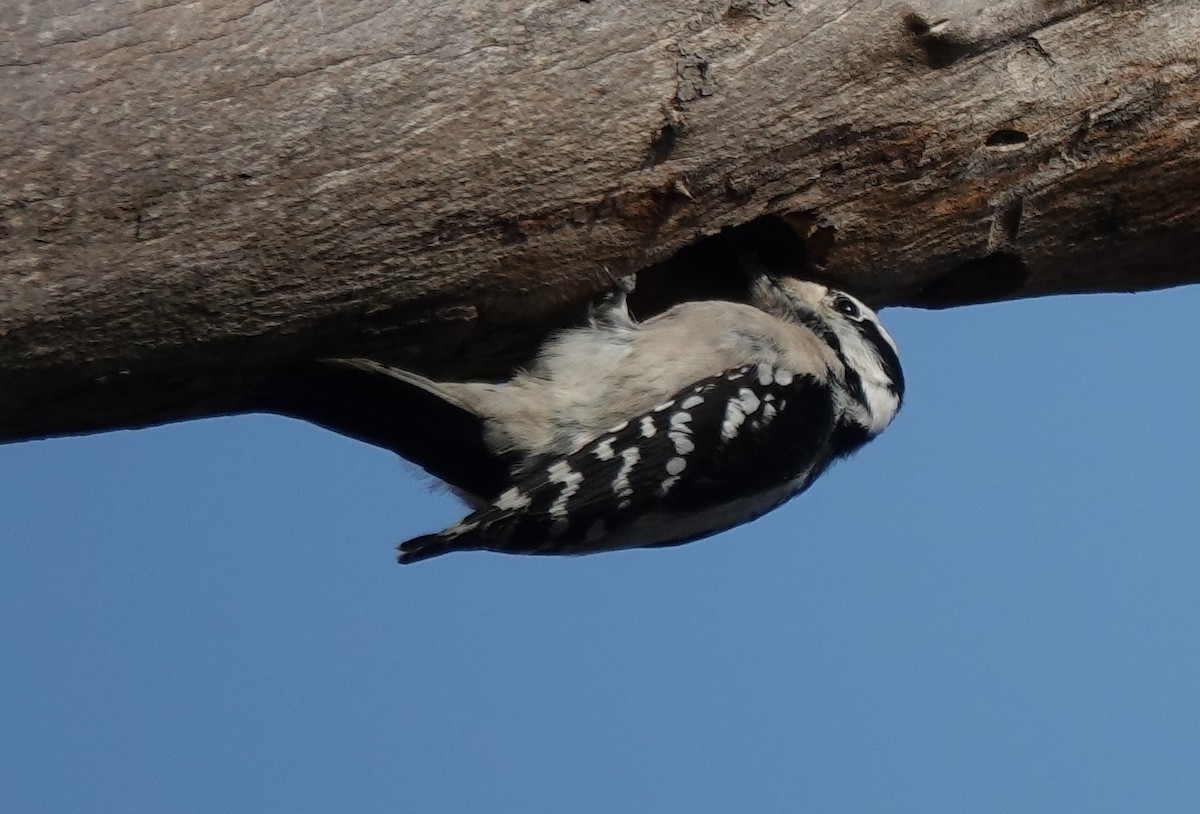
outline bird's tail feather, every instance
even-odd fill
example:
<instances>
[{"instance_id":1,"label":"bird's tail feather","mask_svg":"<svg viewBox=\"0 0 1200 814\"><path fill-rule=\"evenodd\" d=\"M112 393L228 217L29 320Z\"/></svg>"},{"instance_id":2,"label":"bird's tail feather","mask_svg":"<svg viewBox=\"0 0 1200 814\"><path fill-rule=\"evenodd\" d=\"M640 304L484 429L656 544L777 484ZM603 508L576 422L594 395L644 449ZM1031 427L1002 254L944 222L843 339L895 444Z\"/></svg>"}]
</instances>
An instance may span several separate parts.
<instances>
[{"instance_id":1,"label":"bird's tail feather","mask_svg":"<svg viewBox=\"0 0 1200 814\"><path fill-rule=\"evenodd\" d=\"M398 558L399 564L410 564L448 553L456 549L449 545L448 541L440 534L428 534L411 539L402 543L398 547L399 554Z\"/></svg>"},{"instance_id":2,"label":"bird's tail feather","mask_svg":"<svg viewBox=\"0 0 1200 814\"><path fill-rule=\"evenodd\" d=\"M331 359L301 365L277 375L264 385L252 408L306 420L347 436L394 451L465 494L484 502L490 501L507 486L508 464L485 445L485 419L431 380L409 372L363 359Z\"/></svg>"}]
</instances>

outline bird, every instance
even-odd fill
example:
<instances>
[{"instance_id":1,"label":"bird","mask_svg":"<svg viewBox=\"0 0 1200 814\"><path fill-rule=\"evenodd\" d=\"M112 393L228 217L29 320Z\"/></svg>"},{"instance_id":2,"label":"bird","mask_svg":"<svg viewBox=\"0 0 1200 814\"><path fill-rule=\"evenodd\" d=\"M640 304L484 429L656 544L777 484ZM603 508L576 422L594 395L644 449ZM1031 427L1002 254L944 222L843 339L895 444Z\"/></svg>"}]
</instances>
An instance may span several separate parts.
<instances>
[{"instance_id":1,"label":"bird","mask_svg":"<svg viewBox=\"0 0 1200 814\"><path fill-rule=\"evenodd\" d=\"M712 300L683 302L642 322L627 307L633 278L616 281L607 298L591 308L587 323L550 335L530 365L503 383L438 381L366 358L322 359L302 387L271 408L392 450L447 484L469 506L469 515L441 531L417 536L399 544L399 562L407 564L456 551L482 550L530 555L574 555L633 548L672 546L707 537L759 517L807 489L831 463L854 452L889 426L903 402L904 380L896 345L874 311L852 295L824 284L759 269L751 272L746 301Z\"/></svg>"}]
</instances>

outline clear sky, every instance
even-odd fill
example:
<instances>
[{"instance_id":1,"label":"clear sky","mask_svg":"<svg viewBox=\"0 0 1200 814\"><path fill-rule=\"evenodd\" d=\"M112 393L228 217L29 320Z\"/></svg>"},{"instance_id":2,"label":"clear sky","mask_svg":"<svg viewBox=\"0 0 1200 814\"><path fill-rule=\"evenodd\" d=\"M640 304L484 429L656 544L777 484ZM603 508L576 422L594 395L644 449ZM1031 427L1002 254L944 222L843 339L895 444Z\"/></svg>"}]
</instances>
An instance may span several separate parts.
<instances>
[{"instance_id":1,"label":"clear sky","mask_svg":"<svg viewBox=\"0 0 1200 814\"><path fill-rule=\"evenodd\" d=\"M1062 298L935 312L891 309L882 315L900 345L909 385L907 404L891 430L784 508L744 528L681 548L555 560L462 553L403 568L393 562L395 542L457 520L460 508L390 454L287 419L255 416L0 447L0 813L332 812L1194 812L1200 810L1200 558L1197 414L1200 409L1200 288L1159 293Z\"/></svg>"}]
</instances>

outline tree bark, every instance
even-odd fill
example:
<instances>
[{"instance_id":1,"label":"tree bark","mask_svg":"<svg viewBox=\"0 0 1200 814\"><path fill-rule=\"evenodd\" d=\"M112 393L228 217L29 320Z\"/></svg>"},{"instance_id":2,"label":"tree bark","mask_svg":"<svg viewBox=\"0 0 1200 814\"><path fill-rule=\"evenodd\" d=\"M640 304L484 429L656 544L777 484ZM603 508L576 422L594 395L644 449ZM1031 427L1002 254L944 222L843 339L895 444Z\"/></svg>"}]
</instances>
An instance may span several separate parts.
<instances>
[{"instance_id":1,"label":"tree bark","mask_svg":"<svg viewBox=\"0 0 1200 814\"><path fill-rule=\"evenodd\" d=\"M806 273L828 278L878 304L937 306L1064 292L1144 289L1200 281L1200 5L1190 0L934 0L864 4L847 0L681 0L641 2L558 0L229 0L112 2L7 0L0 19L0 441L139 425L242 409L255 379L293 361L320 356L370 355L443 377L501 376L550 329L579 318L586 301L607 287L606 275L643 271L646 310L703 293L702 277L672 253L724 229L774 214L806 239Z\"/></svg>"}]
</instances>

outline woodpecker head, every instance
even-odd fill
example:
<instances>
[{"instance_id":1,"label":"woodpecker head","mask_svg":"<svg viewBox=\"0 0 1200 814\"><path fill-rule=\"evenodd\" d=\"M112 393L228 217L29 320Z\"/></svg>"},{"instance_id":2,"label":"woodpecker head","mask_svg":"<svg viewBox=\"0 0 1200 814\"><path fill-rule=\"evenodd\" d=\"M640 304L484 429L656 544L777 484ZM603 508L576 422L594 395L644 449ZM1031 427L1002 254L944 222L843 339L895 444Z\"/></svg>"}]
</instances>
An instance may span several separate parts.
<instances>
[{"instance_id":1,"label":"woodpecker head","mask_svg":"<svg viewBox=\"0 0 1200 814\"><path fill-rule=\"evenodd\" d=\"M762 275L755 280L751 288L751 303L772 315L808 326L832 349L844 366L846 387L858 408L851 410L852 417L872 436L882 431L890 422L900 407L904 391L904 380L895 343L872 310L853 296L821 284L792 278Z\"/></svg>"}]
</instances>

